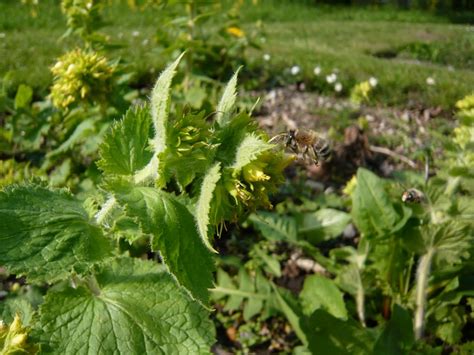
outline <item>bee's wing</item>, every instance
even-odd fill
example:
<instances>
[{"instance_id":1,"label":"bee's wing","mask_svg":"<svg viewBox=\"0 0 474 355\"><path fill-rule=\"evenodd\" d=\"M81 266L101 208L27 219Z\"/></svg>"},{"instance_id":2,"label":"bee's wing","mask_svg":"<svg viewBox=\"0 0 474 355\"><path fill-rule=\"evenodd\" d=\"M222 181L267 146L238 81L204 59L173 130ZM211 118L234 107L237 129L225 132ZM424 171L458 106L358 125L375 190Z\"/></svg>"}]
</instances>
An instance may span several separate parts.
<instances>
[{"instance_id":1,"label":"bee's wing","mask_svg":"<svg viewBox=\"0 0 474 355\"><path fill-rule=\"evenodd\" d=\"M288 135L285 131L284 133L277 134L277 135L271 138L268 142L269 143L282 145L286 145L286 142Z\"/></svg>"}]
</instances>

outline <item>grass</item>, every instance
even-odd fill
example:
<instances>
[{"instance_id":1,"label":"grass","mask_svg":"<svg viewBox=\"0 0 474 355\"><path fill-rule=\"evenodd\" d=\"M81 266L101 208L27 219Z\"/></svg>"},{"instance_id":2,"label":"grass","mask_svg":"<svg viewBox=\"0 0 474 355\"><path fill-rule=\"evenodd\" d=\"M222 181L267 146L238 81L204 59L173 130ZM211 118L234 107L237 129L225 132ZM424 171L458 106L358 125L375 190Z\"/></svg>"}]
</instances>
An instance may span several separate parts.
<instances>
[{"instance_id":1,"label":"grass","mask_svg":"<svg viewBox=\"0 0 474 355\"><path fill-rule=\"evenodd\" d=\"M415 101L434 106L452 107L454 102L474 90L474 34L472 26L451 24L448 17L420 11L401 11L383 8L338 8L327 6L311 6L304 1L295 2L271 0L264 0L253 6L249 3L242 7L242 17L245 23L244 28L250 27L257 18L263 20L268 39L262 51L272 55L270 70L276 72L295 64L301 66L308 81L315 77L312 72L315 65L320 65L325 75L337 67L346 87L374 75L381 85L377 91L377 99L386 104L405 104L409 101ZM28 10L17 1L8 0L0 2L0 33L5 33L0 40L0 78L7 73L13 88L20 82L34 87L38 95L44 95L51 81L51 77L48 69L61 54L77 45L73 39L57 41L65 31L65 21L55 0L44 0L40 2L38 17L32 18ZM124 46L112 55L120 55L136 73L142 86L152 82L165 60L152 40L157 25L156 10L131 12L125 5L115 5L105 12L106 25L103 30L115 41L121 42ZM432 87L426 85L426 77L435 77L436 85ZM259 61L263 53L254 51L252 55Z\"/></svg>"}]
</instances>

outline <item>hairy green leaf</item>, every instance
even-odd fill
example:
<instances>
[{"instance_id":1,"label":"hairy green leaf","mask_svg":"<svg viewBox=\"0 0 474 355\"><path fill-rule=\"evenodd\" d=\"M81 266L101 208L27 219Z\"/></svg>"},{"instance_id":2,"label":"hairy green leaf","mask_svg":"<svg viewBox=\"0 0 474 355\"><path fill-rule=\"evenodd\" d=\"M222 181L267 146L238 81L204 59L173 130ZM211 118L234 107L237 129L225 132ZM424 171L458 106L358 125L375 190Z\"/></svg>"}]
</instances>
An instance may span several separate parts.
<instances>
[{"instance_id":1,"label":"hairy green leaf","mask_svg":"<svg viewBox=\"0 0 474 355\"><path fill-rule=\"evenodd\" d=\"M146 106L138 106L128 110L121 121L116 123L105 137L100 149L100 154L101 158L97 164L102 171L106 174L115 175L132 175L138 170L143 168L150 160L152 156L151 152L147 150L148 145L149 133L151 123L149 111Z\"/></svg>"},{"instance_id":2,"label":"hairy green leaf","mask_svg":"<svg viewBox=\"0 0 474 355\"><path fill-rule=\"evenodd\" d=\"M214 329L207 312L201 305L192 301L186 293L178 287L170 275L161 267L152 262L129 258L121 258L108 265L103 266L96 276L96 282L89 280L90 287L80 286L76 289L70 288L48 292L44 303L40 309L40 338L44 344L42 352L57 354L150 354L210 353L210 347L214 341Z\"/></svg>"},{"instance_id":3,"label":"hairy green leaf","mask_svg":"<svg viewBox=\"0 0 474 355\"><path fill-rule=\"evenodd\" d=\"M310 315L317 309L322 309L334 316L341 319L347 319L347 313L342 294L332 280L318 275L312 275L305 278L303 289L300 294L299 297L305 314Z\"/></svg>"},{"instance_id":4,"label":"hairy green leaf","mask_svg":"<svg viewBox=\"0 0 474 355\"><path fill-rule=\"evenodd\" d=\"M400 218L390 200L389 195L384 191L383 181L373 173L360 167L357 173L357 185L352 195L352 216L357 227L363 234L372 236L383 235L391 231L392 227L396 225Z\"/></svg>"},{"instance_id":5,"label":"hairy green leaf","mask_svg":"<svg viewBox=\"0 0 474 355\"><path fill-rule=\"evenodd\" d=\"M169 112L171 95L170 93L171 83L173 78L176 73L176 69L184 54L183 53L171 64L165 69L158 79L153 89L151 99L151 107L152 119L155 131L155 136L153 140L153 145L155 153L158 154L164 150L166 146L166 135L167 121Z\"/></svg>"},{"instance_id":6,"label":"hairy green leaf","mask_svg":"<svg viewBox=\"0 0 474 355\"><path fill-rule=\"evenodd\" d=\"M235 104L237 94L236 92L237 80L238 74L241 68L240 66L235 73L229 81L226 86L217 108L216 119L217 123L221 126L223 126L230 120L231 114Z\"/></svg>"},{"instance_id":7,"label":"hairy green leaf","mask_svg":"<svg viewBox=\"0 0 474 355\"><path fill-rule=\"evenodd\" d=\"M220 167L220 163L216 163L207 173L202 183L199 198L196 205L196 218L199 232L202 239L207 248L213 252L217 252L212 246L209 240L208 230L209 220L209 215L211 208L211 203L216 185L219 180L221 176Z\"/></svg>"},{"instance_id":8,"label":"hairy green leaf","mask_svg":"<svg viewBox=\"0 0 474 355\"><path fill-rule=\"evenodd\" d=\"M261 138L254 134L247 134L237 149L235 160L231 167L234 171L239 171L245 166L254 160L257 159L258 155L272 148L272 145L262 140Z\"/></svg>"},{"instance_id":9,"label":"hairy green leaf","mask_svg":"<svg viewBox=\"0 0 474 355\"><path fill-rule=\"evenodd\" d=\"M111 253L111 246L98 227L89 218L81 203L66 192L57 190L52 191L44 187L29 185L12 186L0 193L0 264L5 265L11 272L27 276L30 281L47 282L53 282L67 277L73 269L78 272L83 271L90 263L101 260Z\"/></svg>"},{"instance_id":10,"label":"hairy green leaf","mask_svg":"<svg viewBox=\"0 0 474 355\"><path fill-rule=\"evenodd\" d=\"M190 291L191 295L207 305L209 295L208 289L213 286L213 278L214 264L211 254L202 241L197 230L194 217L184 205L177 201L175 197L165 192L149 187L135 187L123 185L116 187L115 196L119 202L125 205L127 214L131 217L136 218L144 232L152 235L152 250L160 252L166 265L180 284Z\"/></svg>"},{"instance_id":11,"label":"hairy green leaf","mask_svg":"<svg viewBox=\"0 0 474 355\"><path fill-rule=\"evenodd\" d=\"M135 180L138 183L150 179L154 179L158 178L159 162L159 154L163 152L166 148L166 139L171 92L170 92L172 80L176 72L177 67L184 54L183 53L171 64L162 72L155 85L152 92L151 103L151 108L152 120L154 128L154 137L151 141L154 153L151 159L145 167L136 173Z\"/></svg>"}]
</instances>

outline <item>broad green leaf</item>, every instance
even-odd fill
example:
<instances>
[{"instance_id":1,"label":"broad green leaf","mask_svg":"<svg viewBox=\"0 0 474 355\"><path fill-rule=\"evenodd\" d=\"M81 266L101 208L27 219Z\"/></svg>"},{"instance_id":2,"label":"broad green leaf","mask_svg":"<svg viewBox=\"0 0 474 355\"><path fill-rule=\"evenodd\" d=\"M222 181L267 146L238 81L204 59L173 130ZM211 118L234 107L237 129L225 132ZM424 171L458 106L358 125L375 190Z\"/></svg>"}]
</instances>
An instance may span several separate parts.
<instances>
[{"instance_id":1,"label":"broad green leaf","mask_svg":"<svg viewBox=\"0 0 474 355\"><path fill-rule=\"evenodd\" d=\"M149 111L146 106L130 108L124 116L122 120L113 125L112 129L105 137L103 142L100 147L100 156L101 158L97 164L102 171L106 174L115 175L133 175L137 170L141 169L149 162L152 155L147 149L148 145L149 133L151 123Z\"/></svg>"},{"instance_id":2,"label":"broad green leaf","mask_svg":"<svg viewBox=\"0 0 474 355\"><path fill-rule=\"evenodd\" d=\"M302 235L306 238L315 243L337 237L342 233L351 220L351 216L347 213L334 209L324 208L315 212L303 214L302 224L298 229L298 233Z\"/></svg>"},{"instance_id":3,"label":"broad green leaf","mask_svg":"<svg viewBox=\"0 0 474 355\"><path fill-rule=\"evenodd\" d=\"M381 334L376 341L374 348L374 354L384 354L391 355L408 354L415 341L412 320L409 312L400 306L396 304L394 306L392 315Z\"/></svg>"},{"instance_id":4,"label":"broad green leaf","mask_svg":"<svg viewBox=\"0 0 474 355\"><path fill-rule=\"evenodd\" d=\"M149 187L135 187L123 185L115 191L115 198L125 206L127 215L136 219L144 232L152 235L152 250L160 252L166 265L180 284L190 291L192 296L204 303L208 303L209 294L208 289L213 286L213 278L214 264L211 254L202 241L197 230L194 218L187 208L168 193Z\"/></svg>"},{"instance_id":5,"label":"broad green leaf","mask_svg":"<svg viewBox=\"0 0 474 355\"><path fill-rule=\"evenodd\" d=\"M171 276L161 267L153 262L124 257L103 266L96 276L96 283L89 282L93 287L80 286L75 289L69 287L58 291L50 290L46 296L44 304L40 307L40 323L37 328L41 332L40 338L44 344L43 353L62 354L170 354L210 353L210 348L214 341L214 328L208 317L208 313L200 304L193 301L175 282Z\"/></svg>"},{"instance_id":6,"label":"broad green leaf","mask_svg":"<svg viewBox=\"0 0 474 355\"><path fill-rule=\"evenodd\" d=\"M261 212L252 214L249 218L255 227L262 233L264 237L270 240L283 241L291 242L297 240L297 233L296 222L293 217L283 216L275 213L265 212Z\"/></svg>"},{"instance_id":7,"label":"broad green leaf","mask_svg":"<svg viewBox=\"0 0 474 355\"><path fill-rule=\"evenodd\" d=\"M32 88L26 85L22 84L18 87L18 89L15 97L15 101L14 103L15 109L19 109L26 108L31 102L33 96L33 92Z\"/></svg>"},{"instance_id":8,"label":"broad green leaf","mask_svg":"<svg viewBox=\"0 0 474 355\"><path fill-rule=\"evenodd\" d=\"M231 167L233 169L236 171L240 171L242 168L256 159L257 159L260 154L272 148L272 145L262 140L261 138L254 134L247 134L237 149L235 160Z\"/></svg>"},{"instance_id":9,"label":"broad green leaf","mask_svg":"<svg viewBox=\"0 0 474 355\"><path fill-rule=\"evenodd\" d=\"M302 322L302 329L304 329L308 342L308 347L312 354L325 355L344 355L348 354L361 355L371 354L373 340L368 331L359 327L353 320L344 321L335 317L323 310L319 309L313 313L309 319L305 318Z\"/></svg>"},{"instance_id":10,"label":"broad green leaf","mask_svg":"<svg viewBox=\"0 0 474 355\"><path fill-rule=\"evenodd\" d=\"M343 298L343 295L332 280L318 275L312 275L305 278L303 289L299 295L300 300L303 308L303 312L307 315L311 315L316 309L323 309L335 317L345 320L347 317L347 312Z\"/></svg>"},{"instance_id":11,"label":"broad green leaf","mask_svg":"<svg viewBox=\"0 0 474 355\"><path fill-rule=\"evenodd\" d=\"M198 229L201 237L203 241L207 248L213 252L217 253L217 251L213 248L209 239L209 233L208 229L209 221L209 215L211 208L211 203L216 185L219 180L221 176L220 167L220 163L216 163L207 173L201 185L201 189L199 197L196 206L196 217Z\"/></svg>"},{"instance_id":12,"label":"broad green leaf","mask_svg":"<svg viewBox=\"0 0 474 355\"><path fill-rule=\"evenodd\" d=\"M172 80L176 72L177 67L184 54L183 53L161 73L153 89L151 99L151 113L154 130L154 136L151 142L153 149L153 155L146 166L135 174L135 182L140 183L149 179L158 179L159 163L159 154L163 152L166 148L166 139L171 92L170 92Z\"/></svg>"},{"instance_id":13,"label":"broad green leaf","mask_svg":"<svg viewBox=\"0 0 474 355\"><path fill-rule=\"evenodd\" d=\"M221 126L225 125L229 121L233 109L235 104L237 94L236 92L237 80L238 74L241 68L240 66L235 73L229 81L226 86L217 108L216 119L217 123Z\"/></svg>"},{"instance_id":14,"label":"broad green leaf","mask_svg":"<svg viewBox=\"0 0 474 355\"><path fill-rule=\"evenodd\" d=\"M90 220L87 213L80 202L64 191L56 190L52 191L44 187L31 185L11 186L0 193L0 264L5 266L13 273L20 275L26 275L30 281L51 283L58 280L66 278L72 271L81 272L88 267L90 263L99 261L111 253L111 245L94 222Z\"/></svg>"},{"instance_id":15,"label":"broad green leaf","mask_svg":"<svg viewBox=\"0 0 474 355\"><path fill-rule=\"evenodd\" d=\"M384 235L390 232L392 228L396 225L400 218L393 206L388 195L384 189L384 181L371 172L360 167L357 173L357 185L352 195L352 216L357 227L363 234L371 236Z\"/></svg>"}]
</instances>

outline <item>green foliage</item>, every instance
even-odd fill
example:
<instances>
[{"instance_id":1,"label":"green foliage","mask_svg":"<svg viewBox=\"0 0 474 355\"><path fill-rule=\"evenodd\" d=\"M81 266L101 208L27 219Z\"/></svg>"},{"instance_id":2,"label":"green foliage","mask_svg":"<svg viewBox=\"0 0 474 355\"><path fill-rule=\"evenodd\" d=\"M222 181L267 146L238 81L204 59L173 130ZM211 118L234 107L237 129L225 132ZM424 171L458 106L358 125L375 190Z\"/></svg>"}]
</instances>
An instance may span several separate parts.
<instances>
[{"instance_id":1,"label":"green foliage","mask_svg":"<svg viewBox=\"0 0 474 355\"><path fill-rule=\"evenodd\" d=\"M233 118L233 105L226 105L227 123L223 128L216 122L206 121L202 113L193 114L179 108L171 114L171 84L180 60L181 55L159 77L153 91L150 106L133 107L105 134L99 150L101 156L98 165L103 173L103 182L95 194L90 194L84 203L64 190L55 190L36 183L10 186L0 193L0 214L3 222L0 232L3 248L0 252L0 263L13 273L26 276L28 282L49 284L45 299L31 325L36 338L45 353L120 351L136 353L149 352L178 352L207 353L214 340L214 329L208 318L209 290L213 285L214 260L210 251L216 225L225 223L229 214L221 210L232 211L232 217L239 218L259 206L268 204L268 195L283 181L283 170L287 163L283 152L268 144L266 135L253 125L247 125L237 134L238 140L223 141L235 128L234 119L251 123L251 117L243 113ZM51 162L93 132L96 120L89 118L79 123L69 138L56 150L48 154ZM122 238L130 244L124 249L130 253L139 248L161 260L162 267L124 255ZM246 201L237 199L225 186L228 178L247 189ZM262 302L251 300L244 314L249 318L261 311ZM19 108L28 102L28 92L24 90L18 96ZM280 268L267 257L265 264L278 274ZM258 292L270 287L261 276ZM198 164L183 165L183 161L200 160ZM228 86L235 88L236 76ZM209 155L208 147L217 153Z\"/></svg>"},{"instance_id":2,"label":"green foliage","mask_svg":"<svg viewBox=\"0 0 474 355\"><path fill-rule=\"evenodd\" d=\"M5 189L0 195L0 213L2 217L2 223L0 229L0 238L3 246L0 252L0 259L2 264L8 267L10 271L22 275L26 275L31 282L54 282L65 278L74 271L82 273L88 269L92 263L101 260L111 253L111 247L109 242L98 227L90 219L80 202L64 191L52 191L44 187L32 185L17 186L13 185Z\"/></svg>"},{"instance_id":3,"label":"green foliage","mask_svg":"<svg viewBox=\"0 0 474 355\"><path fill-rule=\"evenodd\" d=\"M207 353L214 340L214 330L205 310L198 304L192 301L175 283L172 278L163 268L151 262L124 257L102 266L95 274L95 279L86 279L75 288L67 287L63 289L49 292L40 310L41 314L39 340L45 344L43 351L47 353L72 353L81 354L105 352L160 353Z\"/></svg>"}]
</instances>

